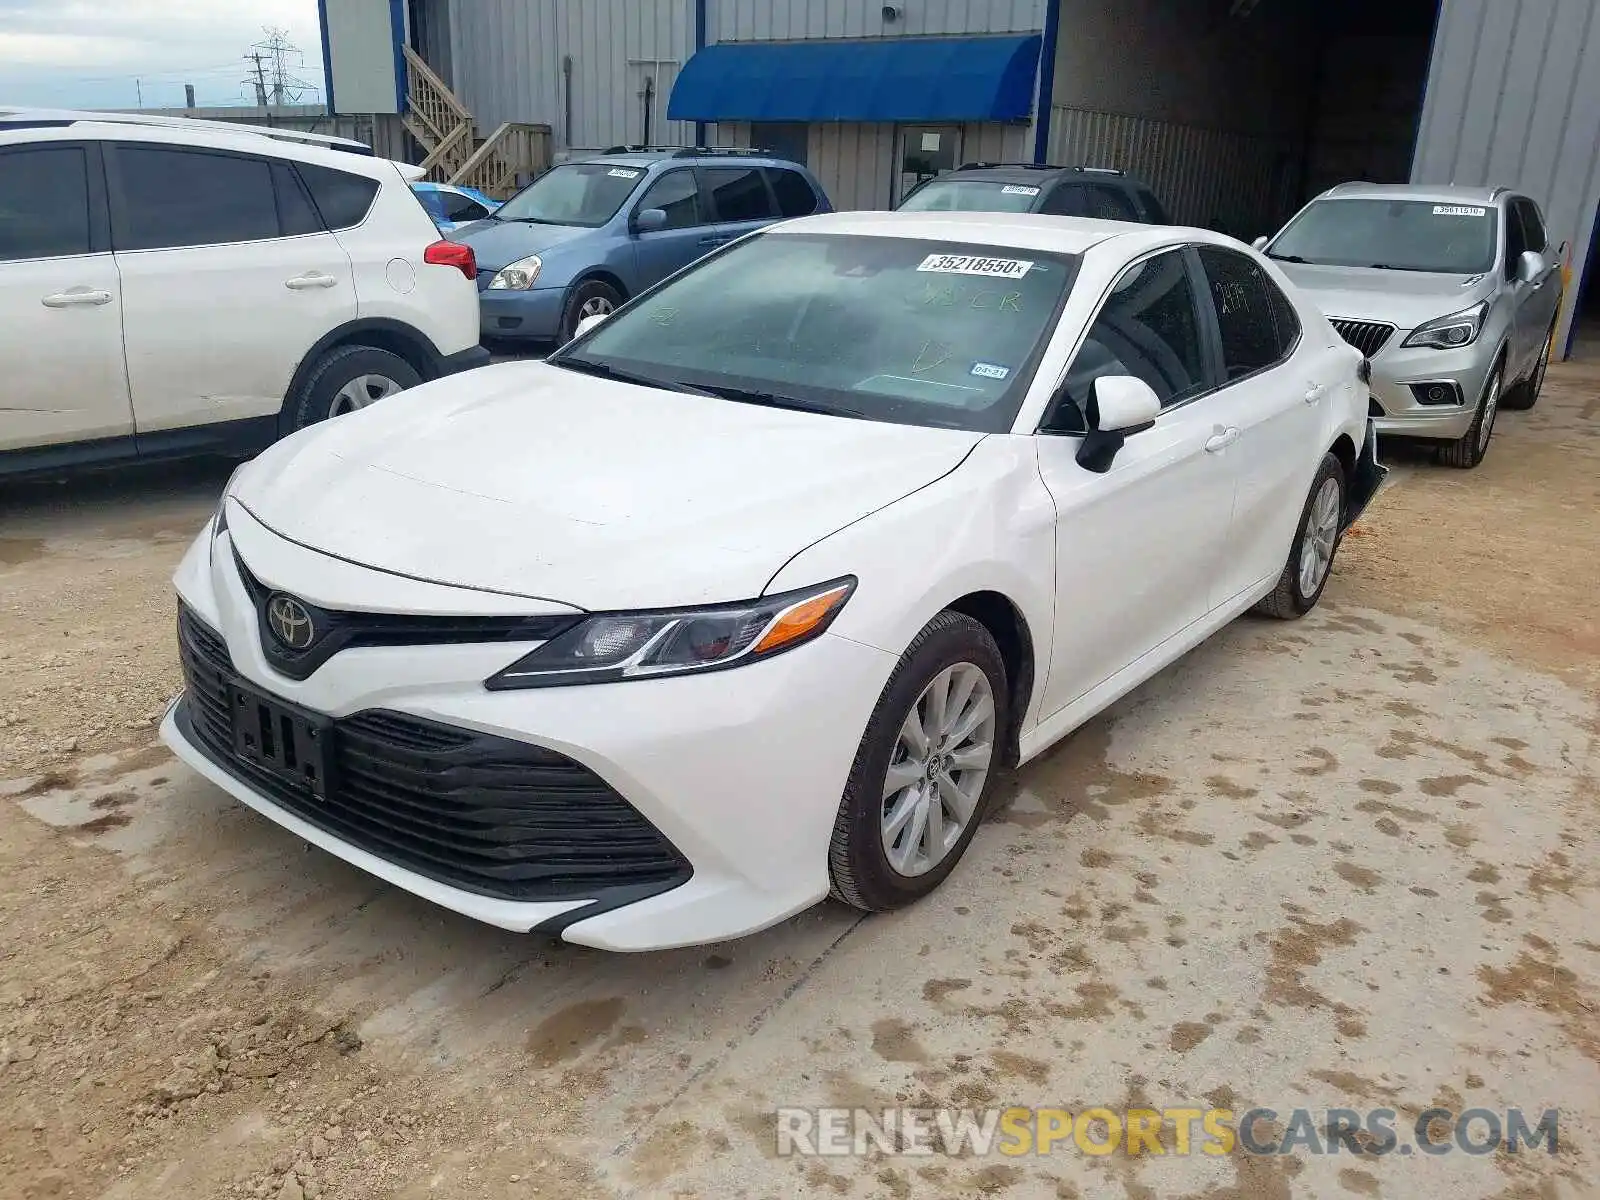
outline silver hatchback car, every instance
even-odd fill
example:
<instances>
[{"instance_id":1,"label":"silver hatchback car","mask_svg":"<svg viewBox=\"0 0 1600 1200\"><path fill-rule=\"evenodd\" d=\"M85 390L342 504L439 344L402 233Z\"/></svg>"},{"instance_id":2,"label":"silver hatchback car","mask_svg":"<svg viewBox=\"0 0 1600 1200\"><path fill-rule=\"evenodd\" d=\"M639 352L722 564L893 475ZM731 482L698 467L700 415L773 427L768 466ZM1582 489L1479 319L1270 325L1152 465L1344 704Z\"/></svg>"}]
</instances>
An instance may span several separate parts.
<instances>
[{"instance_id":1,"label":"silver hatchback car","mask_svg":"<svg viewBox=\"0 0 1600 1200\"><path fill-rule=\"evenodd\" d=\"M1563 289L1559 253L1549 250L1543 215L1534 200L1506 189L1397 185L1345 184L1319 195L1274 236L1256 242L1330 319L1339 333L1371 360L1371 413L1378 433L1437 440L1440 461L1462 468L1476 467L1487 451L1499 408L1532 408L1543 384Z\"/></svg>"}]
</instances>

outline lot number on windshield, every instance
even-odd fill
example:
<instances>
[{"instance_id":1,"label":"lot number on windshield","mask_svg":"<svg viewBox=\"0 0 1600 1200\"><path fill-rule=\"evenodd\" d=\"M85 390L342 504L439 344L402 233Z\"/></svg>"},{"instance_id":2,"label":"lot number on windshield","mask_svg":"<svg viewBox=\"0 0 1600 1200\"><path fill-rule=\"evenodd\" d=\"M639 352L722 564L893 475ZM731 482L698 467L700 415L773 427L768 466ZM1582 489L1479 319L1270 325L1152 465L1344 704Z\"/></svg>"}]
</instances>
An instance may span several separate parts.
<instances>
[{"instance_id":1,"label":"lot number on windshield","mask_svg":"<svg viewBox=\"0 0 1600 1200\"><path fill-rule=\"evenodd\" d=\"M1024 277L1033 265L1033 261L944 254L932 254L927 256L917 268L918 272L950 273L1016 279Z\"/></svg>"},{"instance_id":2,"label":"lot number on windshield","mask_svg":"<svg viewBox=\"0 0 1600 1200\"><path fill-rule=\"evenodd\" d=\"M1432 210L1434 215L1481 217L1485 215L1486 211L1483 207L1444 205L1435 205Z\"/></svg>"}]
</instances>

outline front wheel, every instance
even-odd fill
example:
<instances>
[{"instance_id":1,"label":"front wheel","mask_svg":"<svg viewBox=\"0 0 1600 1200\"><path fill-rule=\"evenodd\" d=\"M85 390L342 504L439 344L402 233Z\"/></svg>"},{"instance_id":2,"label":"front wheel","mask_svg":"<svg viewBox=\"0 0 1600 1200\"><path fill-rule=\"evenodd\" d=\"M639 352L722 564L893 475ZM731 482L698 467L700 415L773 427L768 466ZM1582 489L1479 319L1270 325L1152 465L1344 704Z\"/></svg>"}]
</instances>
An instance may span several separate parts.
<instances>
[{"instance_id":1,"label":"front wheel","mask_svg":"<svg viewBox=\"0 0 1600 1200\"><path fill-rule=\"evenodd\" d=\"M1481 463L1489 446L1502 395L1504 368L1497 366L1492 372L1484 388L1473 423L1462 437L1440 447L1437 458L1442 464L1461 469L1473 469Z\"/></svg>"},{"instance_id":2,"label":"front wheel","mask_svg":"<svg viewBox=\"0 0 1600 1200\"><path fill-rule=\"evenodd\" d=\"M1310 491L1284 568L1274 589L1254 607L1256 612L1279 619L1292 620L1303 616L1317 604L1327 583L1340 540L1345 506L1346 479L1340 461L1331 453L1324 456Z\"/></svg>"},{"instance_id":3,"label":"front wheel","mask_svg":"<svg viewBox=\"0 0 1600 1200\"><path fill-rule=\"evenodd\" d=\"M600 280L590 279L580 284L573 290L566 303L560 326L560 338L563 345L575 337L578 325L585 318L598 315L608 316L625 301L615 288Z\"/></svg>"},{"instance_id":4,"label":"front wheel","mask_svg":"<svg viewBox=\"0 0 1600 1200\"><path fill-rule=\"evenodd\" d=\"M833 896L864 911L884 911L906 905L933 891L951 873L969 845L983 817L990 787L1001 760L1000 751L1009 712L1006 668L993 638L981 622L948 610L926 625L902 656L863 734L838 812L828 861Z\"/></svg>"}]
</instances>

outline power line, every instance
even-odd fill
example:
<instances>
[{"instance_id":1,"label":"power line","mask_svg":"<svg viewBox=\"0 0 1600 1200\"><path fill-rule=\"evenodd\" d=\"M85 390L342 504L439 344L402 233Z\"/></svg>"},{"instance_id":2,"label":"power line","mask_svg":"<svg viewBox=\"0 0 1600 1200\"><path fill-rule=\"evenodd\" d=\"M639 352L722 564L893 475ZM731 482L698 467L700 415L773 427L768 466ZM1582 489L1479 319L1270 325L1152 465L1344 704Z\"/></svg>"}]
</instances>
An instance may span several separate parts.
<instances>
[{"instance_id":1,"label":"power line","mask_svg":"<svg viewBox=\"0 0 1600 1200\"><path fill-rule=\"evenodd\" d=\"M254 86L259 104L265 107L269 102L277 106L296 103L314 86L292 73L303 66L303 54L288 38L286 30L276 27L264 27L265 38L252 46L245 58L251 74L244 82Z\"/></svg>"}]
</instances>

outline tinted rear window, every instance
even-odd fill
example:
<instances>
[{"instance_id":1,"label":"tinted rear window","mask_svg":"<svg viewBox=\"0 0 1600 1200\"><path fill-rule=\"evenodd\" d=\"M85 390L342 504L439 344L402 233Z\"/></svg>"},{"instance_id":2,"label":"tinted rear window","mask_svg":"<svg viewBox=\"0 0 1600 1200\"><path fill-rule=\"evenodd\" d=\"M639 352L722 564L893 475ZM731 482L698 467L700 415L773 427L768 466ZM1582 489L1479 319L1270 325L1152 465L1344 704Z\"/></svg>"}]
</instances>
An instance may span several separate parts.
<instances>
[{"instance_id":1,"label":"tinted rear window","mask_svg":"<svg viewBox=\"0 0 1600 1200\"><path fill-rule=\"evenodd\" d=\"M117 184L113 192L113 225L116 250L126 251L224 244L278 238L280 227L270 163L263 159L178 148L118 144L112 154Z\"/></svg>"},{"instance_id":2,"label":"tinted rear window","mask_svg":"<svg viewBox=\"0 0 1600 1200\"><path fill-rule=\"evenodd\" d=\"M329 229L344 229L360 224L366 217L378 190L377 182L366 177L307 163L298 163L297 167L308 188L322 218Z\"/></svg>"},{"instance_id":3,"label":"tinted rear window","mask_svg":"<svg viewBox=\"0 0 1600 1200\"><path fill-rule=\"evenodd\" d=\"M10 151L0 156L0 261L53 257L87 253L91 246L87 172L84 150L75 146Z\"/></svg>"},{"instance_id":4,"label":"tinted rear window","mask_svg":"<svg viewBox=\"0 0 1600 1200\"><path fill-rule=\"evenodd\" d=\"M703 171L706 189L712 195L717 220L724 222L739 222L771 219L776 216L760 170L754 167L736 168L708 168Z\"/></svg>"},{"instance_id":5,"label":"tinted rear window","mask_svg":"<svg viewBox=\"0 0 1600 1200\"><path fill-rule=\"evenodd\" d=\"M805 178L796 171L777 168L767 168L767 174L777 199L781 216L788 218L810 215L817 210L818 202L816 194Z\"/></svg>"}]
</instances>

